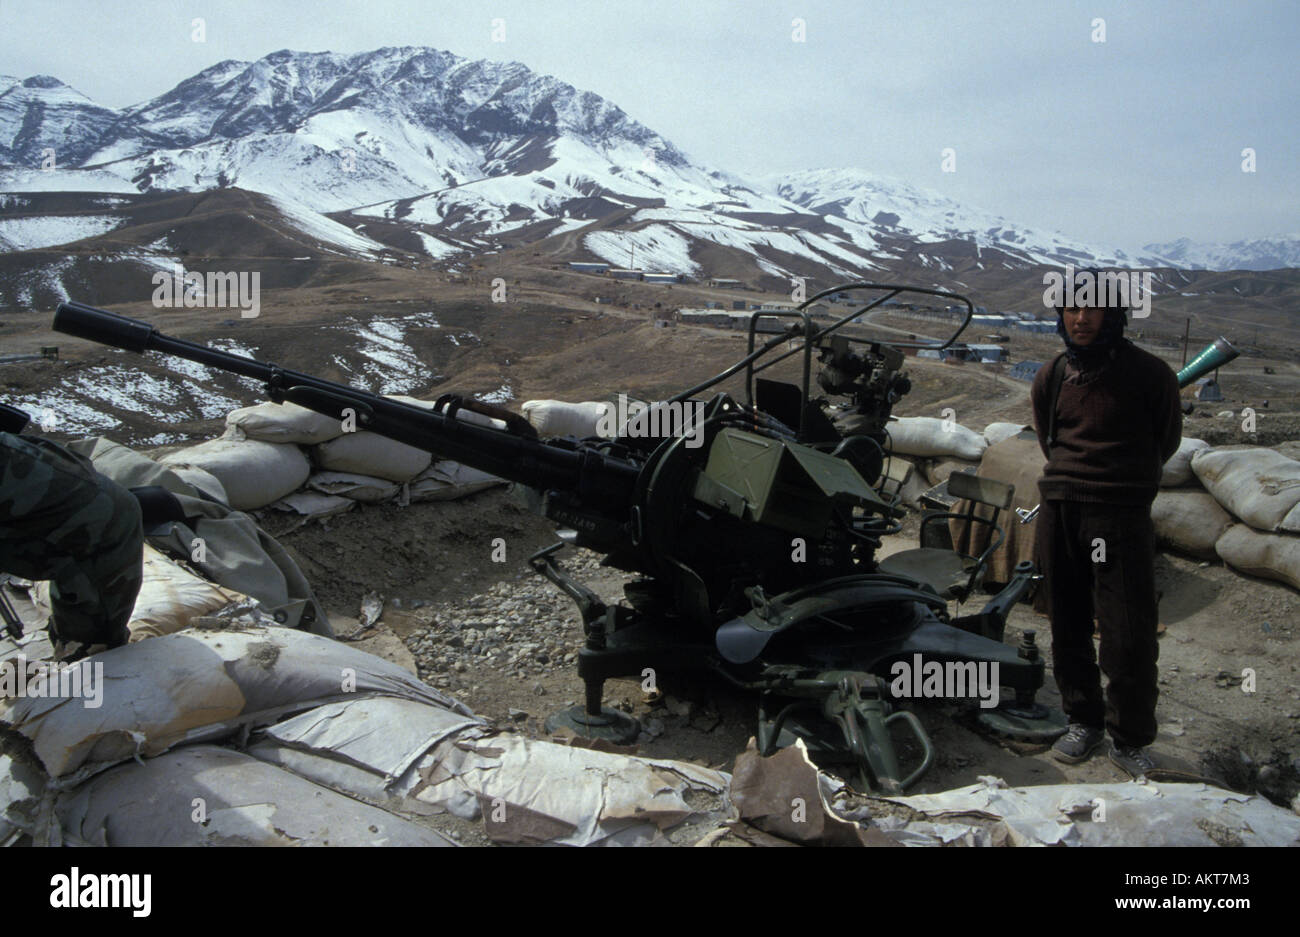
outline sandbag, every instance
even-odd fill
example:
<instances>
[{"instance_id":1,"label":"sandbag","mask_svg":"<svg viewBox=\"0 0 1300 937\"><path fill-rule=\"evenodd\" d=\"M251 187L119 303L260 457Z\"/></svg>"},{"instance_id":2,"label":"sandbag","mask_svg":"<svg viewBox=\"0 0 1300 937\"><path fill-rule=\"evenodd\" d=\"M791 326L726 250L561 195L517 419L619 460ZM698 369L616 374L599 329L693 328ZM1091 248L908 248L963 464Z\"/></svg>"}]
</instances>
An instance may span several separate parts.
<instances>
[{"instance_id":1,"label":"sandbag","mask_svg":"<svg viewBox=\"0 0 1300 937\"><path fill-rule=\"evenodd\" d=\"M244 438L276 443L287 443L307 445L317 444L337 437L343 433L341 421L289 402L283 403L268 402L231 411L226 418L228 438Z\"/></svg>"},{"instance_id":2,"label":"sandbag","mask_svg":"<svg viewBox=\"0 0 1300 937\"><path fill-rule=\"evenodd\" d=\"M1210 448L1208 443L1202 440L1183 437L1177 450L1164 465L1160 485L1163 488L1180 486L1194 480L1191 464L1192 459L1197 451Z\"/></svg>"},{"instance_id":3,"label":"sandbag","mask_svg":"<svg viewBox=\"0 0 1300 937\"><path fill-rule=\"evenodd\" d=\"M275 723L286 714L331 702L378 695L417 700L472 717L472 713L458 701L423 683L398 665L326 638L288 629L251 626L230 630L188 630L108 650L78 664L84 668L94 664L107 691L102 707L68 706L66 698L29 696L0 701L0 724L25 736L48 775L59 778L84 777L122 761L161 754L177 744L227 738L244 729Z\"/></svg>"},{"instance_id":4,"label":"sandbag","mask_svg":"<svg viewBox=\"0 0 1300 937\"><path fill-rule=\"evenodd\" d=\"M1295 460L1300 461L1300 440L1288 440L1280 443L1273 447L1280 453L1288 458Z\"/></svg>"},{"instance_id":5,"label":"sandbag","mask_svg":"<svg viewBox=\"0 0 1300 937\"><path fill-rule=\"evenodd\" d=\"M891 420L886 426L889 436L886 447L897 454L933 457L946 456L979 461L988 444L982 435L953 422L929 417L914 417Z\"/></svg>"},{"instance_id":6,"label":"sandbag","mask_svg":"<svg viewBox=\"0 0 1300 937\"><path fill-rule=\"evenodd\" d=\"M163 467L157 462L123 445L102 437L90 437L65 444L69 450L90 459L95 469L125 488L159 486L173 493L193 496L202 493L228 504L225 488L216 477L204 469L188 465Z\"/></svg>"},{"instance_id":7,"label":"sandbag","mask_svg":"<svg viewBox=\"0 0 1300 937\"><path fill-rule=\"evenodd\" d=\"M990 447L1008 438L1014 437L1024 430L1028 428L1027 424L1004 422L994 422L986 426L982 434Z\"/></svg>"},{"instance_id":8,"label":"sandbag","mask_svg":"<svg viewBox=\"0 0 1300 937\"><path fill-rule=\"evenodd\" d=\"M952 473L965 470L978 468L979 462L956 459L945 459L943 460L930 460L925 463L925 475L931 486L945 482Z\"/></svg>"},{"instance_id":9,"label":"sandbag","mask_svg":"<svg viewBox=\"0 0 1300 937\"><path fill-rule=\"evenodd\" d=\"M334 495L365 503L377 503L389 500L398 494L401 485L386 479L363 475L340 472L319 472L310 477L307 484L310 489L328 495Z\"/></svg>"},{"instance_id":10,"label":"sandbag","mask_svg":"<svg viewBox=\"0 0 1300 937\"><path fill-rule=\"evenodd\" d=\"M1222 508L1210 493L1200 490L1160 491L1152 504L1151 514L1158 542L1200 559L1213 559L1216 555L1215 545L1227 527L1234 523L1233 518Z\"/></svg>"},{"instance_id":11,"label":"sandbag","mask_svg":"<svg viewBox=\"0 0 1300 937\"><path fill-rule=\"evenodd\" d=\"M336 439L312 448L312 460L319 468L329 471L376 477L398 482L409 481L430 465L433 456L428 452L367 431L359 431L345 434Z\"/></svg>"},{"instance_id":12,"label":"sandbag","mask_svg":"<svg viewBox=\"0 0 1300 937\"><path fill-rule=\"evenodd\" d=\"M490 474L450 460L437 461L408 484L410 502L450 500L466 496L496 485L506 484L504 480Z\"/></svg>"},{"instance_id":13,"label":"sandbag","mask_svg":"<svg viewBox=\"0 0 1300 937\"><path fill-rule=\"evenodd\" d=\"M1215 448L1195 451L1191 463L1193 471L1203 485L1223 507L1255 529L1266 532L1283 531L1300 533L1300 463L1268 448L1249 447L1235 449Z\"/></svg>"},{"instance_id":14,"label":"sandbag","mask_svg":"<svg viewBox=\"0 0 1300 937\"><path fill-rule=\"evenodd\" d=\"M346 512L356 507L357 501L344 497L324 494L312 491L298 491L290 494L268 506L270 509L298 515L306 520L323 518Z\"/></svg>"},{"instance_id":15,"label":"sandbag","mask_svg":"<svg viewBox=\"0 0 1300 937\"><path fill-rule=\"evenodd\" d=\"M190 626L191 620L248 598L233 590L225 589L191 573L146 543L143 550L142 582L128 625L129 641L133 642L147 638L176 632ZM34 603L47 617L50 611L49 582L38 582L34 591Z\"/></svg>"},{"instance_id":16,"label":"sandbag","mask_svg":"<svg viewBox=\"0 0 1300 937\"><path fill-rule=\"evenodd\" d=\"M1221 537L1215 545L1216 552L1226 564L1241 572L1283 582L1300 590L1300 537L1281 534L1269 534L1261 533L1242 524L1231 526Z\"/></svg>"},{"instance_id":17,"label":"sandbag","mask_svg":"<svg viewBox=\"0 0 1300 937\"><path fill-rule=\"evenodd\" d=\"M525 401L520 409L542 438L571 436L581 439L597 436L597 425L603 418L612 421L615 417L615 405L610 402L600 402L590 401L574 403L548 399Z\"/></svg>"},{"instance_id":18,"label":"sandbag","mask_svg":"<svg viewBox=\"0 0 1300 937\"><path fill-rule=\"evenodd\" d=\"M226 492L229 506L242 511L260 508L301 487L310 473L310 463L296 445L271 443L255 440L242 440L218 438L162 456L159 463L169 468L192 466L203 469L218 479Z\"/></svg>"}]
</instances>

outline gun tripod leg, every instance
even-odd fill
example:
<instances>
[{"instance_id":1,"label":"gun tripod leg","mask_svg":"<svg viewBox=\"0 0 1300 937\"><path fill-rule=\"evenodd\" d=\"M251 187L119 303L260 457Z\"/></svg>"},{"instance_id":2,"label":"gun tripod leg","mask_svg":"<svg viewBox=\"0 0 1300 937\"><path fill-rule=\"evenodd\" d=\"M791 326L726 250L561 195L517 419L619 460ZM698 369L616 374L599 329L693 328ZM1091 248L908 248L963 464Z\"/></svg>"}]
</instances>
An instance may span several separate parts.
<instances>
[{"instance_id":1,"label":"gun tripod leg","mask_svg":"<svg viewBox=\"0 0 1300 937\"><path fill-rule=\"evenodd\" d=\"M554 561L553 555L566 544L561 542L537 552L529 561L534 570L547 578L574 600L582 616L586 640L584 648L579 652L579 675L584 681L584 704L554 713L545 720L544 727L550 733L565 727L581 737L604 739L615 744L631 744L640 733L640 724L628 714L602 706L603 687L607 675L602 672L602 662L607 652L606 637L617 609L607 606L589 589L566 574Z\"/></svg>"}]
</instances>

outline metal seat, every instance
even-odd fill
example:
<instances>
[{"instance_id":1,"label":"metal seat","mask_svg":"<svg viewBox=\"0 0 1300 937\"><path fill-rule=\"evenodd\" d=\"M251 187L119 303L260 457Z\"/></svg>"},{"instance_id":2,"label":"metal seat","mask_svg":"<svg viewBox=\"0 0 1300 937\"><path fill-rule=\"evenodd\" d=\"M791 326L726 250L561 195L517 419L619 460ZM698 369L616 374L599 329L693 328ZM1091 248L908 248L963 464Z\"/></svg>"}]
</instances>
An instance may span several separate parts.
<instances>
[{"instance_id":1,"label":"metal seat","mask_svg":"<svg viewBox=\"0 0 1300 937\"><path fill-rule=\"evenodd\" d=\"M977 558L954 550L926 547L899 552L880 561L878 567L882 572L909 577L928 585L944 599L964 602L980 583L989 558L1001 545L1005 538L1003 530L996 524L999 514L1010 507L1014 497L1014 486L1007 483L962 472L955 472L948 479L948 493L967 502L966 512L934 512L922 519L921 540L925 542L925 528L933 521L954 519L987 525L992 530L988 546ZM980 505L993 508L992 518L982 517L975 512Z\"/></svg>"}]
</instances>

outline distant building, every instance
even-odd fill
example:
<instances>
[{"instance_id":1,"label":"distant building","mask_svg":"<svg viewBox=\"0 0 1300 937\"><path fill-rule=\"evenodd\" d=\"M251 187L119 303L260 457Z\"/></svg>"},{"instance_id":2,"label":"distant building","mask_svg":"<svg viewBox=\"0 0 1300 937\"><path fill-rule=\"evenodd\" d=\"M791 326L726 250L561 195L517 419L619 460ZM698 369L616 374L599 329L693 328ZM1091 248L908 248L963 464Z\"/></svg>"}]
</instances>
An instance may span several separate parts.
<instances>
[{"instance_id":1,"label":"distant building","mask_svg":"<svg viewBox=\"0 0 1300 937\"><path fill-rule=\"evenodd\" d=\"M975 361L996 363L1006 361L1006 349L999 345L993 344L967 344L967 359Z\"/></svg>"},{"instance_id":2,"label":"distant building","mask_svg":"<svg viewBox=\"0 0 1300 937\"><path fill-rule=\"evenodd\" d=\"M631 280L640 280L644 277L644 272L640 270L617 268L613 268L608 271L609 276L616 279Z\"/></svg>"},{"instance_id":3,"label":"distant building","mask_svg":"<svg viewBox=\"0 0 1300 937\"><path fill-rule=\"evenodd\" d=\"M1200 401L1215 402L1224 400L1219 384L1212 378L1202 378L1196 381L1194 394L1195 398Z\"/></svg>"},{"instance_id":4,"label":"distant building","mask_svg":"<svg viewBox=\"0 0 1300 937\"><path fill-rule=\"evenodd\" d=\"M732 300L732 309L742 311L746 309L746 301L742 300Z\"/></svg>"},{"instance_id":5,"label":"distant building","mask_svg":"<svg viewBox=\"0 0 1300 937\"><path fill-rule=\"evenodd\" d=\"M1016 327L1021 330L1036 333L1047 333L1056 331L1056 325L1054 321L1034 319L1017 321Z\"/></svg>"},{"instance_id":6,"label":"distant building","mask_svg":"<svg viewBox=\"0 0 1300 937\"><path fill-rule=\"evenodd\" d=\"M707 281L710 287L721 288L725 288L738 289L743 287L741 280L728 278L712 278Z\"/></svg>"},{"instance_id":7,"label":"distant building","mask_svg":"<svg viewBox=\"0 0 1300 937\"><path fill-rule=\"evenodd\" d=\"M937 360L941 359L942 355L941 351L936 349L919 349L916 354L916 358Z\"/></svg>"},{"instance_id":8,"label":"distant building","mask_svg":"<svg viewBox=\"0 0 1300 937\"><path fill-rule=\"evenodd\" d=\"M677 283L682 281L680 275L671 273L650 273L648 272L643 275L644 282L661 283Z\"/></svg>"},{"instance_id":9,"label":"distant building","mask_svg":"<svg viewBox=\"0 0 1300 937\"><path fill-rule=\"evenodd\" d=\"M570 262L568 265L570 269L580 272L598 274L603 274L610 270L610 265L607 263L591 262Z\"/></svg>"}]
</instances>

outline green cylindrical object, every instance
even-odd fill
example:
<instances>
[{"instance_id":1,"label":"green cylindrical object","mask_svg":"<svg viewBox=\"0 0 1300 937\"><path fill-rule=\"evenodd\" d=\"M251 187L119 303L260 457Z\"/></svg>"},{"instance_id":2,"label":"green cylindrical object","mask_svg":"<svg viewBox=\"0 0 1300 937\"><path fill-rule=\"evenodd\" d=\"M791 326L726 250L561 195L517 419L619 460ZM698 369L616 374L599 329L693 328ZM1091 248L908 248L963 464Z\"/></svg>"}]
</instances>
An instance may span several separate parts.
<instances>
[{"instance_id":1,"label":"green cylindrical object","mask_svg":"<svg viewBox=\"0 0 1300 937\"><path fill-rule=\"evenodd\" d=\"M1178 384L1180 388L1186 387L1205 374L1236 358L1240 354L1225 338L1221 336L1199 353L1177 373Z\"/></svg>"}]
</instances>

